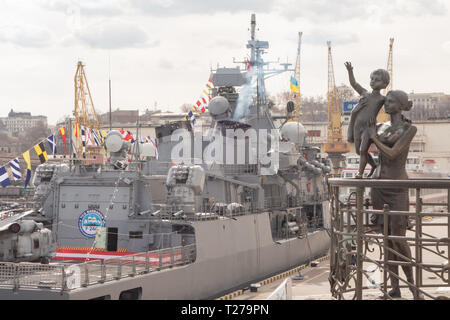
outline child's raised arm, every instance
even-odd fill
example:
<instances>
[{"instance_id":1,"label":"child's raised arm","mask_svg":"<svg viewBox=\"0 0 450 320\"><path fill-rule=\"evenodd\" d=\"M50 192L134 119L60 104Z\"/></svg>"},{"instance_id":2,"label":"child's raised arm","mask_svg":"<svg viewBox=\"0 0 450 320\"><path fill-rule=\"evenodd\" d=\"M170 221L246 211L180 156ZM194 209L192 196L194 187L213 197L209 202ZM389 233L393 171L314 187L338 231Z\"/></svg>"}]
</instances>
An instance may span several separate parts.
<instances>
[{"instance_id":1,"label":"child's raised arm","mask_svg":"<svg viewBox=\"0 0 450 320\"><path fill-rule=\"evenodd\" d=\"M365 92L368 91L361 86L361 85L356 82L353 72L353 68L350 62L345 62L344 64L347 69L351 86L361 95Z\"/></svg>"}]
</instances>

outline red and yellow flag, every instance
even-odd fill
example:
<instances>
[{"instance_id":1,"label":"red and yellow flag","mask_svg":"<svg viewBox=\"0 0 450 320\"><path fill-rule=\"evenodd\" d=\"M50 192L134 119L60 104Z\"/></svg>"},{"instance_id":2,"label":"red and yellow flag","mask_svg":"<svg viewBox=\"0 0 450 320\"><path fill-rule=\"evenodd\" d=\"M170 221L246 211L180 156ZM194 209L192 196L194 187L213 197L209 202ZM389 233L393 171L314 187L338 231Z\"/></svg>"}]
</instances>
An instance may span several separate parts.
<instances>
[{"instance_id":1,"label":"red and yellow flag","mask_svg":"<svg viewBox=\"0 0 450 320\"><path fill-rule=\"evenodd\" d=\"M61 127L59 131L62 138L64 142L64 156L65 158L67 154L66 147L66 142L65 131L65 127Z\"/></svg>"}]
</instances>

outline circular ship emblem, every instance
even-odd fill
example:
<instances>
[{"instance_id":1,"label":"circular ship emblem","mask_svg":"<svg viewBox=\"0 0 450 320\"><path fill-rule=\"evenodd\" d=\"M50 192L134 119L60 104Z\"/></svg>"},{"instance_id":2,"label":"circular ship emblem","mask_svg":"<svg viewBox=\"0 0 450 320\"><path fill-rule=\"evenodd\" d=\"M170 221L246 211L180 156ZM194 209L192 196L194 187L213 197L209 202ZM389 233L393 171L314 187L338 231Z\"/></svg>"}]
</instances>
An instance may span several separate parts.
<instances>
[{"instance_id":1,"label":"circular ship emblem","mask_svg":"<svg viewBox=\"0 0 450 320\"><path fill-rule=\"evenodd\" d=\"M105 227L106 223L103 214L99 211L95 209L88 209L81 214L79 218L78 223L79 229L83 236L90 238L94 238L98 227Z\"/></svg>"}]
</instances>

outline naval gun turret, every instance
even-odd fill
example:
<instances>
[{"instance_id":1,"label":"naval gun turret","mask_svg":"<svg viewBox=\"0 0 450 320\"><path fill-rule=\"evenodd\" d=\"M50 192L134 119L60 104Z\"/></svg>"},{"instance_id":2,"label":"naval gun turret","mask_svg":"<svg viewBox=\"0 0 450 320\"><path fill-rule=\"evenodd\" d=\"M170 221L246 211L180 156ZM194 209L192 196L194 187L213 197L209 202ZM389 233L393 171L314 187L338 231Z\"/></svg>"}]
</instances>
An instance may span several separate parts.
<instances>
[{"instance_id":1,"label":"naval gun turret","mask_svg":"<svg viewBox=\"0 0 450 320\"><path fill-rule=\"evenodd\" d=\"M32 220L24 220L23 218L33 213L33 210L15 216L0 220L0 262L37 262L48 263L50 259L54 257L56 252L56 243L51 231L43 226L43 224Z\"/></svg>"}]
</instances>

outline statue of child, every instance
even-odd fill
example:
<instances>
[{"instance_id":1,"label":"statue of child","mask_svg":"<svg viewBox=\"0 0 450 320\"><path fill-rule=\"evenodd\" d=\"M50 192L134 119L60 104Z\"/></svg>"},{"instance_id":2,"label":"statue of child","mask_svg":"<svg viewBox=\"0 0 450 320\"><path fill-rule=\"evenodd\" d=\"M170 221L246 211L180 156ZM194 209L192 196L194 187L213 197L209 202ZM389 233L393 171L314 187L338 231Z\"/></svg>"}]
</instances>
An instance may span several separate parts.
<instances>
[{"instance_id":1,"label":"statue of child","mask_svg":"<svg viewBox=\"0 0 450 320\"><path fill-rule=\"evenodd\" d=\"M359 102L353 110L351 114L350 122L348 128L348 142L354 142L356 152L360 157L359 171L355 178L362 178L367 162L372 168L368 176L369 178L375 170L376 164L369 152L372 141L367 130L371 122L376 122L376 118L385 101L385 97L380 94L380 90L386 88L390 80L389 74L386 70L378 69L372 72L370 76L370 86L374 90L370 93L355 81L353 72L353 68L350 62L346 62L345 65L348 71L350 84L361 96Z\"/></svg>"}]
</instances>

